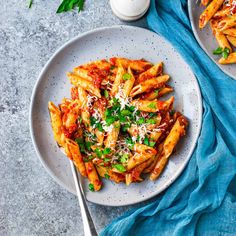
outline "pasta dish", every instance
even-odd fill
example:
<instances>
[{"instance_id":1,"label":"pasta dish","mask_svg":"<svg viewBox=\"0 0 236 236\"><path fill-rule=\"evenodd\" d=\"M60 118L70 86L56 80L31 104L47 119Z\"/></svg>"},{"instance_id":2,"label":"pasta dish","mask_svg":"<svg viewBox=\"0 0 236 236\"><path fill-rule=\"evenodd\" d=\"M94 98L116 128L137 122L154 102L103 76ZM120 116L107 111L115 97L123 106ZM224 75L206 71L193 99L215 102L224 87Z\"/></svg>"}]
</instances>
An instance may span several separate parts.
<instances>
[{"instance_id":1,"label":"pasta dish","mask_svg":"<svg viewBox=\"0 0 236 236\"><path fill-rule=\"evenodd\" d=\"M199 22L199 28L202 29L206 26L208 22L210 22L210 26L215 37L219 45L219 47L213 51L213 55L220 55L219 64L229 64L236 63L236 53L234 49L236 46L236 0L201 0L201 5L207 6L203 13L200 15Z\"/></svg>"},{"instance_id":2,"label":"pasta dish","mask_svg":"<svg viewBox=\"0 0 236 236\"><path fill-rule=\"evenodd\" d=\"M145 60L132 60L124 58L111 58L107 60L99 60L75 67L72 72L68 72L67 76L72 84L71 91L71 98L64 98L57 107L52 101L48 103L54 137L57 143L74 163L81 175L89 179L89 189L94 192L101 189L102 183L101 178L109 179L117 183L123 182L128 185L133 182L142 182L144 174L149 174L150 180L156 180L164 169L180 138L185 134L188 123L187 119L179 112L173 109L174 96L164 100L160 98L174 90L167 83L170 77L163 72L163 63L153 64Z\"/></svg>"}]
</instances>

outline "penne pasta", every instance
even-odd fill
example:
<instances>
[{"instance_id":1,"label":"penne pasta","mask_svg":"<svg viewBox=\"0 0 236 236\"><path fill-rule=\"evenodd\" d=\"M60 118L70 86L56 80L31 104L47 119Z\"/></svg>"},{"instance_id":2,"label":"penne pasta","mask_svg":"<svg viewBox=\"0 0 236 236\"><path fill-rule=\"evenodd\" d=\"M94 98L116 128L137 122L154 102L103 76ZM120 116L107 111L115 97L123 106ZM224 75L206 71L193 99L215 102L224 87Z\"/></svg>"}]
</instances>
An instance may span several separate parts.
<instances>
[{"instance_id":1,"label":"penne pasta","mask_svg":"<svg viewBox=\"0 0 236 236\"><path fill-rule=\"evenodd\" d=\"M185 130L188 123L186 119L184 117L180 116L175 123L165 141L164 142L162 151L159 157L158 158L157 163L155 167L150 176L150 179L153 180L157 179L163 170L167 163L168 159L172 152L173 152L174 148L180 139L181 136L185 135Z\"/></svg>"},{"instance_id":2,"label":"penne pasta","mask_svg":"<svg viewBox=\"0 0 236 236\"><path fill-rule=\"evenodd\" d=\"M79 86L83 88L83 89L100 98L101 98L100 90L93 85L93 83L78 76L72 73L69 73L68 71L67 75L70 80L71 83L75 86Z\"/></svg>"},{"instance_id":3,"label":"penne pasta","mask_svg":"<svg viewBox=\"0 0 236 236\"><path fill-rule=\"evenodd\" d=\"M49 102L48 105L48 107L51 119L51 123L54 135L54 138L58 144L58 145L63 147L64 145L64 143L61 137L62 135L62 131L61 129L62 125L61 112L58 107L57 107L51 102Z\"/></svg>"},{"instance_id":4,"label":"penne pasta","mask_svg":"<svg viewBox=\"0 0 236 236\"><path fill-rule=\"evenodd\" d=\"M163 75L158 77L146 80L143 82L137 85L131 90L130 95L132 97L137 96L139 94L149 91L153 89L160 88L164 85L162 84L165 83L169 80L169 76L167 75Z\"/></svg>"},{"instance_id":5,"label":"penne pasta","mask_svg":"<svg viewBox=\"0 0 236 236\"><path fill-rule=\"evenodd\" d=\"M85 165L83 161L82 155L81 155L79 147L77 143L72 140L68 139L66 141L66 149L68 150L67 153L69 153L70 156L75 165L79 171L81 175L87 177L87 175Z\"/></svg>"},{"instance_id":6,"label":"penne pasta","mask_svg":"<svg viewBox=\"0 0 236 236\"><path fill-rule=\"evenodd\" d=\"M235 47L236 47L236 37L234 37L229 35L227 36L226 36L229 42Z\"/></svg>"},{"instance_id":7,"label":"penne pasta","mask_svg":"<svg viewBox=\"0 0 236 236\"><path fill-rule=\"evenodd\" d=\"M204 11L200 16L199 21L199 28L201 29L205 27L208 22L219 9L222 5L224 1L225 0L213 0L207 7Z\"/></svg>"},{"instance_id":8,"label":"penne pasta","mask_svg":"<svg viewBox=\"0 0 236 236\"><path fill-rule=\"evenodd\" d=\"M102 186L102 182L101 182L97 173L97 171L93 163L91 161L89 162L85 162L85 165L88 178L90 182L93 186L95 191L99 191L100 190Z\"/></svg>"},{"instance_id":9,"label":"penne pasta","mask_svg":"<svg viewBox=\"0 0 236 236\"><path fill-rule=\"evenodd\" d=\"M224 65L225 64L229 64L236 63L236 52L234 52L230 54L229 55L227 58L223 58L223 56L219 61L219 63Z\"/></svg>"},{"instance_id":10,"label":"penne pasta","mask_svg":"<svg viewBox=\"0 0 236 236\"><path fill-rule=\"evenodd\" d=\"M123 182L127 185L143 181L143 173L151 173L150 179L156 179L164 168L175 146L185 131L187 123L183 115L178 112L173 112L174 96L164 101L157 99L173 91L173 88L168 85L169 75L163 73L163 62L155 65L145 60L132 60L125 58L112 58L108 60L99 60L75 67L72 72L66 73L73 87L71 89L71 99L64 97L58 107L51 102L48 103L54 137L67 157L73 161L81 176L88 178L90 183L88 187L92 191L99 191L102 186L100 177L119 183ZM211 21L214 27L217 22Z\"/></svg>"},{"instance_id":11,"label":"penne pasta","mask_svg":"<svg viewBox=\"0 0 236 236\"><path fill-rule=\"evenodd\" d=\"M154 77L156 77L162 74L163 68L163 63L161 63L163 62L159 63L153 66L149 69L146 71L142 73L138 76L137 83L139 83L144 82L144 81Z\"/></svg>"}]
</instances>

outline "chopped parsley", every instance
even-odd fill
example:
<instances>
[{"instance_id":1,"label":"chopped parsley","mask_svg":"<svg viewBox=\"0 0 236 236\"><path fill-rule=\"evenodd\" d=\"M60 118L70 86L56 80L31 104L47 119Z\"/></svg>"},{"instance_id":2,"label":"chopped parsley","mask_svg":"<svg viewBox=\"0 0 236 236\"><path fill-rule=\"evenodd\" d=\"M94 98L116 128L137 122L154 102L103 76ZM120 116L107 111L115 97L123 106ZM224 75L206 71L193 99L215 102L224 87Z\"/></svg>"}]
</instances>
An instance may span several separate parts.
<instances>
[{"instance_id":1,"label":"chopped parsley","mask_svg":"<svg viewBox=\"0 0 236 236\"><path fill-rule=\"evenodd\" d=\"M102 150L101 150L98 148L97 147L94 151L99 159L100 158L101 158L103 154Z\"/></svg>"},{"instance_id":2,"label":"chopped parsley","mask_svg":"<svg viewBox=\"0 0 236 236\"><path fill-rule=\"evenodd\" d=\"M137 124L140 125L145 123L145 118L141 117L143 118L141 118L137 120Z\"/></svg>"},{"instance_id":3,"label":"chopped parsley","mask_svg":"<svg viewBox=\"0 0 236 236\"><path fill-rule=\"evenodd\" d=\"M121 164L113 164L112 166L120 172L125 172L126 171L125 167Z\"/></svg>"},{"instance_id":4,"label":"chopped parsley","mask_svg":"<svg viewBox=\"0 0 236 236\"><path fill-rule=\"evenodd\" d=\"M104 94L105 98L108 98L109 96L109 94L107 90L104 90Z\"/></svg>"},{"instance_id":5,"label":"chopped parsley","mask_svg":"<svg viewBox=\"0 0 236 236\"><path fill-rule=\"evenodd\" d=\"M213 54L216 55L220 55L225 59L227 59L230 53L230 49L226 47L226 48L219 47L213 51Z\"/></svg>"},{"instance_id":6,"label":"chopped parsley","mask_svg":"<svg viewBox=\"0 0 236 236\"><path fill-rule=\"evenodd\" d=\"M86 153L85 144L83 138L76 138L75 141L79 146L81 154L82 153Z\"/></svg>"},{"instance_id":7,"label":"chopped parsley","mask_svg":"<svg viewBox=\"0 0 236 236\"><path fill-rule=\"evenodd\" d=\"M105 173L104 176L106 179L110 179L110 176L109 175Z\"/></svg>"},{"instance_id":8,"label":"chopped parsley","mask_svg":"<svg viewBox=\"0 0 236 236\"><path fill-rule=\"evenodd\" d=\"M148 108L155 109L156 109L156 103L155 102L151 102L148 106Z\"/></svg>"},{"instance_id":9,"label":"chopped parsley","mask_svg":"<svg viewBox=\"0 0 236 236\"><path fill-rule=\"evenodd\" d=\"M106 155L111 153L111 149L110 148L106 148L103 150L103 154Z\"/></svg>"},{"instance_id":10,"label":"chopped parsley","mask_svg":"<svg viewBox=\"0 0 236 236\"><path fill-rule=\"evenodd\" d=\"M88 186L89 190L93 192L95 191L94 186L91 182Z\"/></svg>"},{"instance_id":11,"label":"chopped parsley","mask_svg":"<svg viewBox=\"0 0 236 236\"><path fill-rule=\"evenodd\" d=\"M123 80L128 80L132 78L132 75L128 73L123 74L123 78L122 76Z\"/></svg>"},{"instance_id":12,"label":"chopped parsley","mask_svg":"<svg viewBox=\"0 0 236 236\"><path fill-rule=\"evenodd\" d=\"M151 124L156 124L156 120L154 119L146 119L146 123Z\"/></svg>"},{"instance_id":13,"label":"chopped parsley","mask_svg":"<svg viewBox=\"0 0 236 236\"><path fill-rule=\"evenodd\" d=\"M128 157L128 154L124 154L120 157L119 161L122 163L126 163L128 159L129 155Z\"/></svg>"}]
</instances>

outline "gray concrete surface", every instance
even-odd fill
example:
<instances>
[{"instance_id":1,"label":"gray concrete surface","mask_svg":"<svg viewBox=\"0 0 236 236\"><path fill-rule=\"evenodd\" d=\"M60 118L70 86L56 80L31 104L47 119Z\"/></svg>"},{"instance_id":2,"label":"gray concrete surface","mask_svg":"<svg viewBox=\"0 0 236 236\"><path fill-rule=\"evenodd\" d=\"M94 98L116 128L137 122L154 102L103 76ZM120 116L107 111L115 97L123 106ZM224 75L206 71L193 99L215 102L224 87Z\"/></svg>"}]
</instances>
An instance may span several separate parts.
<instances>
[{"instance_id":1,"label":"gray concrete surface","mask_svg":"<svg viewBox=\"0 0 236 236\"><path fill-rule=\"evenodd\" d=\"M29 106L32 89L43 66L55 51L59 47L73 37L83 32L103 26L110 26L124 23L120 21L112 14L108 0L86 0L85 9L80 15L75 11L59 15L55 13L60 1L34 0L31 10L27 8L27 0L11 0L7 1L1 0L0 17L0 124L0 224L0 236L11 235L83 235L82 222L76 197L60 187L46 172L42 166L33 148L30 137L28 121ZM113 208L89 204L90 210L98 232L113 219L132 207ZM145 18L132 24L145 27Z\"/></svg>"}]
</instances>

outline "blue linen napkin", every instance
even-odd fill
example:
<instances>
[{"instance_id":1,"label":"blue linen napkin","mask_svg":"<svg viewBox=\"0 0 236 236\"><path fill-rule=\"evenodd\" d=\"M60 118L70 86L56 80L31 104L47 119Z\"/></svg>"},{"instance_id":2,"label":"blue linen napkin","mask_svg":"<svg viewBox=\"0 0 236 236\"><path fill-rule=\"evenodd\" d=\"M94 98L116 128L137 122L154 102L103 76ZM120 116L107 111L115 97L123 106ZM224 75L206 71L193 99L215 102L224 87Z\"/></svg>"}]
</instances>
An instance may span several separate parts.
<instances>
[{"instance_id":1,"label":"blue linen napkin","mask_svg":"<svg viewBox=\"0 0 236 236\"><path fill-rule=\"evenodd\" d=\"M102 231L100 235L105 236L110 235L114 236L127 235L143 236L164 235L236 235L236 82L221 71L211 60L200 47L193 36L187 11L187 0L152 0L150 9L147 18L150 29L161 35L169 41L177 50L191 67L197 78L201 89L203 100L203 121L201 133L195 150L186 168L180 177L162 194L156 197L153 202L140 208L133 209L122 216L115 220Z\"/></svg>"}]
</instances>

